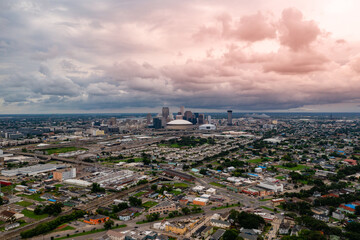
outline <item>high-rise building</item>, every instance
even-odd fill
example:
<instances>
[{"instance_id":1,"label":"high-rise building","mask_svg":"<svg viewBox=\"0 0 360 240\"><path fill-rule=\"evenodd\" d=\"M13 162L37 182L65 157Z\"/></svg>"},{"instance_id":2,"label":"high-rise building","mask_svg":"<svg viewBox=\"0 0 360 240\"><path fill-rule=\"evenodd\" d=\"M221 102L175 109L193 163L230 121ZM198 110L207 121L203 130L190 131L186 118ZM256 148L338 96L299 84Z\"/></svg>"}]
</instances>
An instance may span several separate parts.
<instances>
[{"instance_id":1,"label":"high-rise building","mask_svg":"<svg viewBox=\"0 0 360 240\"><path fill-rule=\"evenodd\" d=\"M211 120L212 120L210 115L208 115L207 119L209 124L213 123L212 122Z\"/></svg>"},{"instance_id":2,"label":"high-rise building","mask_svg":"<svg viewBox=\"0 0 360 240\"><path fill-rule=\"evenodd\" d=\"M162 128L162 119L158 117L154 118L153 119L153 125L155 129L159 129Z\"/></svg>"},{"instance_id":3,"label":"high-rise building","mask_svg":"<svg viewBox=\"0 0 360 240\"><path fill-rule=\"evenodd\" d=\"M228 110L227 112L228 114L228 120L227 118L228 122L227 125L230 126L232 126L232 110Z\"/></svg>"},{"instance_id":4,"label":"high-rise building","mask_svg":"<svg viewBox=\"0 0 360 240\"><path fill-rule=\"evenodd\" d=\"M151 122L152 117L150 113L148 113L146 118L147 122L147 124L150 124Z\"/></svg>"},{"instance_id":5,"label":"high-rise building","mask_svg":"<svg viewBox=\"0 0 360 240\"><path fill-rule=\"evenodd\" d=\"M198 119L198 123L199 125L204 124L204 114L199 114Z\"/></svg>"},{"instance_id":6,"label":"high-rise building","mask_svg":"<svg viewBox=\"0 0 360 240\"><path fill-rule=\"evenodd\" d=\"M191 119L193 115L191 111L186 111L184 114L184 119L186 120L190 120Z\"/></svg>"},{"instance_id":7,"label":"high-rise building","mask_svg":"<svg viewBox=\"0 0 360 240\"><path fill-rule=\"evenodd\" d=\"M184 115L185 111L185 110L184 106L181 106L180 109L181 115Z\"/></svg>"},{"instance_id":8,"label":"high-rise building","mask_svg":"<svg viewBox=\"0 0 360 240\"><path fill-rule=\"evenodd\" d=\"M109 125L112 126L116 125L117 121L115 117L111 117L109 120Z\"/></svg>"},{"instance_id":9,"label":"high-rise building","mask_svg":"<svg viewBox=\"0 0 360 240\"><path fill-rule=\"evenodd\" d=\"M169 117L170 111L169 112L169 107L163 107L162 110L162 117L166 119Z\"/></svg>"}]
</instances>

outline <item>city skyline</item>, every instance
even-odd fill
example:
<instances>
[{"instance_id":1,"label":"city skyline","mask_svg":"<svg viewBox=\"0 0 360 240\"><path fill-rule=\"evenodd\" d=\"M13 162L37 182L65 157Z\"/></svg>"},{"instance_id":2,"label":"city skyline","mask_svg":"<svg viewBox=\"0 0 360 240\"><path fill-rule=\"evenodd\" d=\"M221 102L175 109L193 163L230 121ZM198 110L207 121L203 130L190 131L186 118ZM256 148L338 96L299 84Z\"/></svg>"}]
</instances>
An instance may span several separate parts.
<instances>
[{"instance_id":1,"label":"city skyline","mask_svg":"<svg viewBox=\"0 0 360 240\"><path fill-rule=\"evenodd\" d=\"M0 114L41 113L117 113L157 112L162 106L169 106L171 110L183 106L197 112L224 112L231 108L234 112L360 112L360 33L353 29L360 21L357 11L360 1L287 1L283 0L269 1L189 1L153 1L50 1L1 1L0 9Z\"/></svg>"}]
</instances>

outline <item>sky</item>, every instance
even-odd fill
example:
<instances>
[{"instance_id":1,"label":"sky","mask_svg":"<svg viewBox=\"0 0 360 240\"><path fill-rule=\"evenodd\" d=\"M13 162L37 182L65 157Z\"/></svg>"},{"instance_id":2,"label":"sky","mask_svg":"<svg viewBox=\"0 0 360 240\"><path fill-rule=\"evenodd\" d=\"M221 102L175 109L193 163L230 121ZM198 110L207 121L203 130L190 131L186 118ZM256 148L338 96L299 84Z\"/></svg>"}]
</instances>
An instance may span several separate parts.
<instances>
[{"instance_id":1,"label":"sky","mask_svg":"<svg viewBox=\"0 0 360 240\"><path fill-rule=\"evenodd\" d=\"M66 113L159 112L162 106L170 106L172 112L178 112L178 106L205 111L225 111L230 108L235 111L326 112L360 112L360 21L360 1L354 0L197 0L105 0L101 1L83 0L41 0L33 1L1 0L0 5L0 114L33 113Z\"/></svg>"}]
</instances>

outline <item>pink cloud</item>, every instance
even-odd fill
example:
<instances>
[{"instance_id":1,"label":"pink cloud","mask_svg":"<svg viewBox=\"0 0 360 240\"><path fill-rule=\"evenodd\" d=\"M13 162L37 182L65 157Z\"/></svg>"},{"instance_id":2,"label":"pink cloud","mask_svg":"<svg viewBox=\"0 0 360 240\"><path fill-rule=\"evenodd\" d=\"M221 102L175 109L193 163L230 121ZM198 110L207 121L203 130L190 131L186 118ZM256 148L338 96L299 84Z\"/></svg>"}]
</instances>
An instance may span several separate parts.
<instances>
[{"instance_id":1,"label":"pink cloud","mask_svg":"<svg viewBox=\"0 0 360 240\"><path fill-rule=\"evenodd\" d=\"M255 42L260 41L266 39L271 39L276 37L276 27L274 23L271 23L269 19L260 12L252 15L246 15L241 17L239 21L234 21L230 15L224 13L215 19L219 22L221 26L216 25L210 26L201 26L198 30L193 36L196 40L204 40L207 38L218 37L222 37L226 39L235 39L243 41L251 42Z\"/></svg>"},{"instance_id":2,"label":"pink cloud","mask_svg":"<svg viewBox=\"0 0 360 240\"><path fill-rule=\"evenodd\" d=\"M279 38L281 44L289 47L294 50L300 50L298 49L308 48L311 43L316 40L319 34L321 33L319 28L314 21L309 21L303 20L303 15L299 10L292 8L287 8L282 13L282 17L280 21L280 25L279 32L280 33Z\"/></svg>"},{"instance_id":3,"label":"pink cloud","mask_svg":"<svg viewBox=\"0 0 360 240\"><path fill-rule=\"evenodd\" d=\"M325 56L319 53L312 51L300 51L296 52L284 50L282 50L272 56L271 61L263 64L264 72L269 72L273 71L282 74L305 74L311 72L325 70L325 63L329 62L329 59Z\"/></svg>"},{"instance_id":4,"label":"pink cloud","mask_svg":"<svg viewBox=\"0 0 360 240\"><path fill-rule=\"evenodd\" d=\"M276 38L276 29L274 24L270 23L266 17L260 12L256 13L258 14L243 16L237 24L235 24L235 28L232 33L234 37L245 41L254 42L263 40L269 38Z\"/></svg>"}]
</instances>

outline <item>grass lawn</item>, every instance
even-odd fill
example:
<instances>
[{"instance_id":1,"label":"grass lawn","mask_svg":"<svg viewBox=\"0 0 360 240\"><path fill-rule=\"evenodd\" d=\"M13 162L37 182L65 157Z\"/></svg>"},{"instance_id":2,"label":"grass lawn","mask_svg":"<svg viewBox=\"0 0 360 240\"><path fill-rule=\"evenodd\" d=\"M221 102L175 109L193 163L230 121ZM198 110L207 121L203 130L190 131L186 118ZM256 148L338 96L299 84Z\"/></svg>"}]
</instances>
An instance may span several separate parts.
<instances>
[{"instance_id":1,"label":"grass lawn","mask_svg":"<svg viewBox=\"0 0 360 240\"><path fill-rule=\"evenodd\" d=\"M265 202L266 201L273 200L271 199L260 199L259 201Z\"/></svg>"},{"instance_id":2,"label":"grass lawn","mask_svg":"<svg viewBox=\"0 0 360 240\"><path fill-rule=\"evenodd\" d=\"M241 204L233 204L226 206L226 205L218 207L212 207L211 210L215 210L222 209L226 208L237 207L241 206Z\"/></svg>"},{"instance_id":3,"label":"grass lawn","mask_svg":"<svg viewBox=\"0 0 360 240\"><path fill-rule=\"evenodd\" d=\"M261 206L261 208L274 212L274 209L264 206Z\"/></svg>"},{"instance_id":4,"label":"grass lawn","mask_svg":"<svg viewBox=\"0 0 360 240\"><path fill-rule=\"evenodd\" d=\"M162 147L168 147L174 148L178 148L182 147L178 144L176 143L174 144L160 144L157 146Z\"/></svg>"},{"instance_id":5,"label":"grass lawn","mask_svg":"<svg viewBox=\"0 0 360 240\"><path fill-rule=\"evenodd\" d=\"M174 183L173 187L174 186L176 188L188 188L189 187L188 184L184 183Z\"/></svg>"},{"instance_id":6,"label":"grass lawn","mask_svg":"<svg viewBox=\"0 0 360 240\"><path fill-rule=\"evenodd\" d=\"M46 151L49 155L57 153L57 154L59 153L63 153L75 151L80 150L89 150L84 148L68 147L64 147L62 148L54 148L44 149L44 151Z\"/></svg>"},{"instance_id":7,"label":"grass lawn","mask_svg":"<svg viewBox=\"0 0 360 240\"><path fill-rule=\"evenodd\" d=\"M53 186L58 187L63 187L65 185L61 184L56 184Z\"/></svg>"},{"instance_id":8,"label":"grass lawn","mask_svg":"<svg viewBox=\"0 0 360 240\"><path fill-rule=\"evenodd\" d=\"M33 204L33 203L25 201L23 201L19 202L15 203L15 204L20 206L27 207Z\"/></svg>"},{"instance_id":9,"label":"grass lawn","mask_svg":"<svg viewBox=\"0 0 360 240\"><path fill-rule=\"evenodd\" d=\"M286 178L283 176L278 176L274 178L281 180L284 180Z\"/></svg>"},{"instance_id":10,"label":"grass lawn","mask_svg":"<svg viewBox=\"0 0 360 240\"><path fill-rule=\"evenodd\" d=\"M32 211L30 211L26 209L24 209L21 213L25 215L26 217L31 218L36 220L40 220L44 218L48 217L48 214L37 215Z\"/></svg>"},{"instance_id":11,"label":"grass lawn","mask_svg":"<svg viewBox=\"0 0 360 240\"><path fill-rule=\"evenodd\" d=\"M169 192L174 195L178 195L182 193L181 191L177 191L173 190L174 191Z\"/></svg>"},{"instance_id":12,"label":"grass lawn","mask_svg":"<svg viewBox=\"0 0 360 240\"><path fill-rule=\"evenodd\" d=\"M40 198L40 194L38 193L34 193L36 194L29 195L23 194L18 195L22 197L23 197L37 201L45 201L45 200Z\"/></svg>"},{"instance_id":13,"label":"grass lawn","mask_svg":"<svg viewBox=\"0 0 360 240\"><path fill-rule=\"evenodd\" d=\"M149 201L144 203L143 202L142 207L143 207L147 209L148 209L158 204L158 203L153 201Z\"/></svg>"},{"instance_id":14,"label":"grass lawn","mask_svg":"<svg viewBox=\"0 0 360 240\"><path fill-rule=\"evenodd\" d=\"M134 214L134 218L135 218L141 215L143 213L137 212Z\"/></svg>"},{"instance_id":15,"label":"grass lawn","mask_svg":"<svg viewBox=\"0 0 360 240\"><path fill-rule=\"evenodd\" d=\"M214 185L212 186L223 187L227 187L225 185L215 182L211 182L208 184Z\"/></svg>"},{"instance_id":16,"label":"grass lawn","mask_svg":"<svg viewBox=\"0 0 360 240\"><path fill-rule=\"evenodd\" d=\"M56 232L64 231L69 230L75 230L75 228L71 226L70 226L65 223L66 224L63 224L58 227L52 231L51 232L51 233ZM68 225L64 227L63 227L64 225Z\"/></svg>"},{"instance_id":17,"label":"grass lawn","mask_svg":"<svg viewBox=\"0 0 360 240\"><path fill-rule=\"evenodd\" d=\"M143 162L143 158L134 158L135 162Z\"/></svg>"},{"instance_id":18,"label":"grass lawn","mask_svg":"<svg viewBox=\"0 0 360 240\"><path fill-rule=\"evenodd\" d=\"M172 187L176 188L187 188L190 186L186 183L178 182L176 183L165 183L164 185L174 186Z\"/></svg>"},{"instance_id":19,"label":"grass lawn","mask_svg":"<svg viewBox=\"0 0 360 240\"><path fill-rule=\"evenodd\" d=\"M289 168L290 167L285 167L281 165L277 165L274 167L290 170L295 171L302 170L310 167L303 165L299 165L295 167Z\"/></svg>"},{"instance_id":20,"label":"grass lawn","mask_svg":"<svg viewBox=\"0 0 360 240\"><path fill-rule=\"evenodd\" d=\"M1 192L4 193L11 193L12 189L15 189L16 185L17 184L12 184L14 185L5 186L1 186ZM14 193L17 193L17 191L13 190Z\"/></svg>"},{"instance_id":21,"label":"grass lawn","mask_svg":"<svg viewBox=\"0 0 360 240\"><path fill-rule=\"evenodd\" d=\"M262 159L252 159L247 161L249 162L247 163L261 163L262 161Z\"/></svg>"},{"instance_id":22,"label":"grass lawn","mask_svg":"<svg viewBox=\"0 0 360 240\"><path fill-rule=\"evenodd\" d=\"M147 192L142 191L140 192L139 192L135 194L134 193L134 197L139 197L145 194Z\"/></svg>"}]
</instances>

